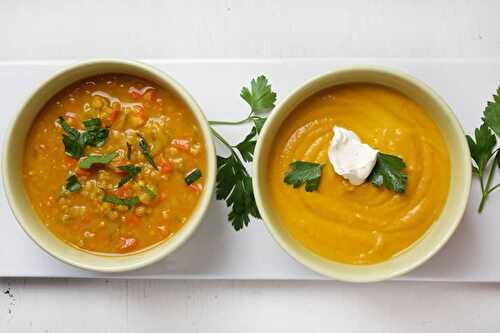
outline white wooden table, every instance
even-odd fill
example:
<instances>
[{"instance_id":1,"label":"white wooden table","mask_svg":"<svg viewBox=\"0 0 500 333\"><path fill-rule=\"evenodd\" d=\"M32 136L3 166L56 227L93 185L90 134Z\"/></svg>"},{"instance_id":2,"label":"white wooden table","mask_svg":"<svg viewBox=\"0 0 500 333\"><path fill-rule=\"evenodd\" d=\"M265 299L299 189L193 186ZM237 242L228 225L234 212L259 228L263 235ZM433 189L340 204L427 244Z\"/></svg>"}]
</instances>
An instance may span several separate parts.
<instances>
[{"instance_id":1,"label":"white wooden table","mask_svg":"<svg viewBox=\"0 0 500 333\"><path fill-rule=\"evenodd\" d=\"M18 61L38 59L81 59L110 56L137 58L171 58L366 57L500 57L500 1L443 1L275 1L257 3L244 1L184 1L177 3L153 1L80 1L75 3L56 1L28 1L4 0L0 4L0 60ZM493 284L387 282L369 285L354 285L324 281L222 281L74 280L0 279L0 332L136 332L225 331L254 332L286 329L299 332L324 331L417 332L421 331L456 332L498 332L500 328L500 285Z\"/></svg>"}]
</instances>

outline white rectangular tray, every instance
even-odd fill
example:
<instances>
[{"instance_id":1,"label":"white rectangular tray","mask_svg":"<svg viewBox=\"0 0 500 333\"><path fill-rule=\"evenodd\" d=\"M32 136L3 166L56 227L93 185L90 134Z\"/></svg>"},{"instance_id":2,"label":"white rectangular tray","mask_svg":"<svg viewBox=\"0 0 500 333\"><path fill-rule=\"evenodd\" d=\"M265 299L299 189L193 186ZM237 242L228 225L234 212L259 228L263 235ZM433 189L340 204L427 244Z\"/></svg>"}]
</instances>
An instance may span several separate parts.
<instances>
[{"instance_id":1,"label":"white rectangular tray","mask_svg":"<svg viewBox=\"0 0 500 333\"><path fill-rule=\"evenodd\" d=\"M314 76L344 65L357 64L370 64L390 66L404 71L424 81L432 87L450 104L468 133L478 124L486 102L500 84L500 61L495 59L477 59L473 60L453 59L363 59L215 60L146 61L171 75L189 90L199 103L209 119L240 119L248 113L248 107L239 96L240 88L258 74L266 74L278 95L278 102L300 84ZM303 267L292 259L274 242L261 221L254 220L249 227L236 233L226 219L227 210L224 203L213 201L205 221L190 240L175 253L164 260L147 268L123 274L99 274L78 269L57 261L35 245L20 228L11 213L5 198L2 186L0 200L0 277L73 277L189 279L322 279L318 275ZM450 241L435 257L416 270L399 279L406 280L453 281L500 281L500 192L493 194L482 215L476 213L479 197L478 186L474 180L470 201L463 221ZM58 70L71 63L67 61L39 62L0 62L0 95L2 118L0 125L0 141L3 147L3 138L8 122L34 88ZM227 127L220 130L233 142L241 139L249 128L243 127Z\"/></svg>"}]
</instances>

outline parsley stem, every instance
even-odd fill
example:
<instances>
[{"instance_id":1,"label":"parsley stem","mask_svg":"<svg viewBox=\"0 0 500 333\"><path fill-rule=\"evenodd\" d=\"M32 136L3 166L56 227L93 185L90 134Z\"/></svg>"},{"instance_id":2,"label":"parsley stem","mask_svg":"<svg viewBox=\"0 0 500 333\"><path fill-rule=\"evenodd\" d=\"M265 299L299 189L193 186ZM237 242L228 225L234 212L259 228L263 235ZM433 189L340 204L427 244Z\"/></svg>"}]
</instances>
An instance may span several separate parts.
<instances>
[{"instance_id":1,"label":"parsley stem","mask_svg":"<svg viewBox=\"0 0 500 333\"><path fill-rule=\"evenodd\" d=\"M211 128L212 132L216 138L228 148L233 156L235 156L239 162L239 163L243 165L243 163L239 156L236 152L231 144L219 133L213 128ZM248 175L248 173L246 169L244 168L243 167L244 172Z\"/></svg>"},{"instance_id":2,"label":"parsley stem","mask_svg":"<svg viewBox=\"0 0 500 333\"><path fill-rule=\"evenodd\" d=\"M488 191L491 185L491 183L493 179L495 172L497 168L496 163L494 163L491 167L487 181L485 190Z\"/></svg>"},{"instance_id":3,"label":"parsley stem","mask_svg":"<svg viewBox=\"0 0 500 333\"><path fill-rule=\"evenodd\" d=\"M237 125L242 124L250 120L250 117L248 117L239 121L209 121L209 124L212 125Z\"/></svg>"},{"instance_id":4,"label":"parsley stem","mask_svg":"<svg viewBox=\"0 0 500 333\"><path fill-rule=\"evenodd\" d=\"M217 139L233 152L234 152L233 147L232 145L228 143L224 137L215 130L216 129L211 128L212 132Z\"/></svg>"},{"instance_id":5,"label":"parsley stem","mask_svg":"<svg viewBox=\"0 0 500 333\"><path fill-rule=\"evenodd\" d=\"M490 189L488 190L488 194L492 192L499 187L500 187L500 183L497 184Z\"/></svg>"},{"instance_id":6,"label":"parsley stem","mask_svg":"<svg viewBox=\"0 0 500 333\"><path fill-rule=\"evenodd\" d=\"M481 213L484 207L484 205L488 196L488 192L485 193L487 194L483 194L483 196L480 202L479 209L478 208L478 213Z\"/></svg>"}]
</instances>

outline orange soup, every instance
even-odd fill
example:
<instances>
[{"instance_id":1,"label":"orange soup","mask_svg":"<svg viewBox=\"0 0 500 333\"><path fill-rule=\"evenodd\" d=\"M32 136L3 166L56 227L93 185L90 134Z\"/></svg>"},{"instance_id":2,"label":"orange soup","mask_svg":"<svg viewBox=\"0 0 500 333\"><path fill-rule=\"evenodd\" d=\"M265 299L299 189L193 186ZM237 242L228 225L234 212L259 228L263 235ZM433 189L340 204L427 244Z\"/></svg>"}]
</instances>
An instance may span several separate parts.
<instances>
[{"instance_id":1,"label":"orange soup","mask_svg":"<svg viewBox=\"0 0 500 333\"><path fill-rule=\"evenodd\" d=\"M369 84L347 84L329 88L314 95L299 105L284 122L277 134L270 155L268 180L272 200L281 224L297 241L316 254L334 261L351 264L373 264L392 258L409 247L423 235L440 215L447 199L450 180L450 162L447 147L439 129L427 112L416 103L399 92L379 85ZM376 187L368 181L356 187L334 172L328 158L328 148L334 134L331 129L336 125L348 129L356 133L362 141L381 152L401 157L406 165L405 171L408 178L405 193L397 193L383 187ZM284 183L283 177L293 161L304 161L324 164L318 191L306 192L303 187L296 189Z\"/></svg>"},{"instance_id":2,"label":"orange soup","mask_svg":"<svg viewBox=\"0 0 500 333\"><path fill-rule=\"evenodd\" d=\"M203 189L207 163L202 133L194 116L183 100L172 91L135 76L109 74L90 78L67 87L48 102L36 118L30 130L25 147L23 173L27 194L40 219L51 232L62 240L81 249L99 253L128 253L152 246L170 237L181 228L194 212Z\"/></svg>"}]
</instances>

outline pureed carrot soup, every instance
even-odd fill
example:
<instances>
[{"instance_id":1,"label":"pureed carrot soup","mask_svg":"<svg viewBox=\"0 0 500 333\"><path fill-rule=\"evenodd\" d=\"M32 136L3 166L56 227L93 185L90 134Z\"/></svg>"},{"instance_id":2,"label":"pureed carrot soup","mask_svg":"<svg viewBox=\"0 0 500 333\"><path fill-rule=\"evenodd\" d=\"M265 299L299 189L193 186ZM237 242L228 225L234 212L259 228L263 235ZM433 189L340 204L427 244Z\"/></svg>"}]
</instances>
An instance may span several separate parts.
<instances>
[{"instance_id":1,"label":"pureed carrot soup","mask_svg":"<svg viewBox=\"0 0 500 333\"><path fill-rule=\"evenodd\" d=\"M30 130L25 149L23 170L25 186L29 198L41 220L51 232L64 241L84 250L101 253L126 253L147 248L168 238L181 228L190 217L196 207L203 188L207 162L202 135L196 120L188 107L174 92L134 76L110 74L87 79L65 88L47 103L36 118Z\"/></svg>"},{"instance_id":2,"label":"pureed carrot soup","mask_svg":"<svg viewBox=\"0 0 500 333\"><path fill-rule=\"evenodd\" d=\"M329 88L314 95L299 105L283 123L276 136L270 156L268 181L270 185L271 197L282 225L297 241L316 254L334 261L351 264L373 264L389 259L404 250L421 237L439 216L447 198L450 179L450 163L447 148L439 129L426 111L410 99L395 90L374 84L346 84ZM334 136L333 126L342 127L355 133L362 142L383 153L393 155L405 162L406 188L398 192L367 181L357 186L337 174L329 160L329 146ZM289 172L290 165L297 161L318 163L316 171L321 170L320 184L311 182L308 193L304 187L295 188L284 182L284 175ZM296 172L299 177L307 174ZM314 169L310 168L309 177Z\"/></svg>"}]
</instances>

